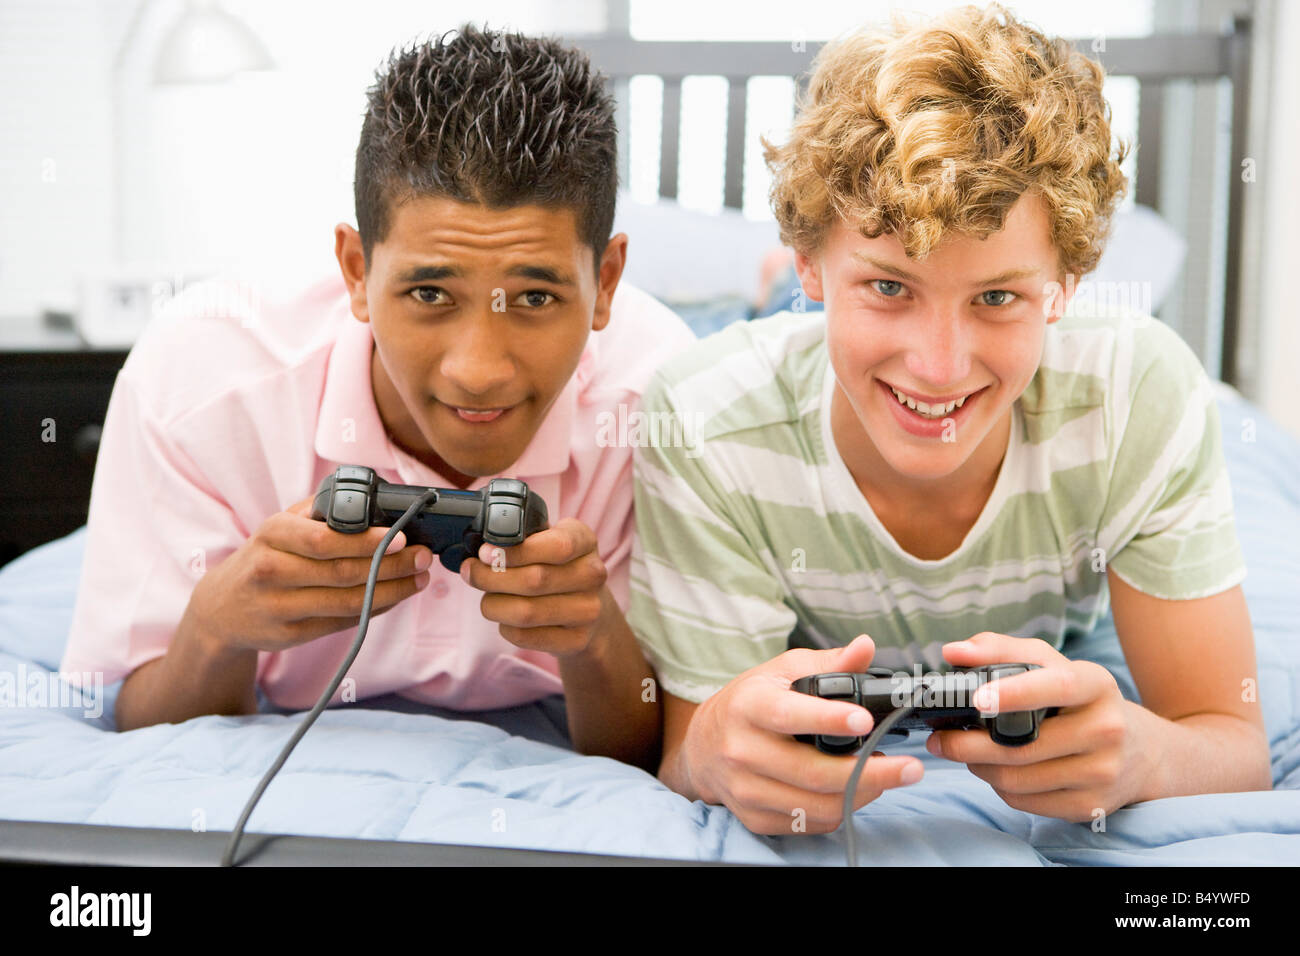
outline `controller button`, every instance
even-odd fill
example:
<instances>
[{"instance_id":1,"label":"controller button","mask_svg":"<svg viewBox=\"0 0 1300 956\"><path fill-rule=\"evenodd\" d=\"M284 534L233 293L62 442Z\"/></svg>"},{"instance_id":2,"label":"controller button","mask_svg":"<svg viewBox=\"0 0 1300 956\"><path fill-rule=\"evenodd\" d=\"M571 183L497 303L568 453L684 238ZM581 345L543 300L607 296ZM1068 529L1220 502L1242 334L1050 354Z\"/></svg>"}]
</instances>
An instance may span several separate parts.
<instances>
[{"instance_id":1,"label":"controller button","mask_svg":"<svg viewBox=\"0 0 1300 956\"><path fill-rule=\"evenodd\" d=\"M372 469L362 466L340 466L335 473L335 479L339 481L358 481L366 484L370 483L373 474Z\"/></svg>"},{"instance_id":2,"label":"controller button","mask_svg":"<svg viewBox=\"0 0 1300 956\"><path fill-rule=\"evenodd\" d=\"M365 493L354 490L339 490L334 493L331 511L336 522L348 524L362 524L368 520L367 497Z\"/></svg>"},{"instance_id":3,"label":"controller button","mask_svg":"<svg viewBox=\"0 0 1300 956\"><path fill-rule=\"evenodd\" d=\"M824 698L853 700L856 695L856 683L852 677L844 676L834 676L830 677L819 677L817 685L817 696Z\"/></svg>"},{"instance_id":4,"label":"controller button","mask_svg":"<svg viewBox=\"0 0 1300 956\"><path fill-rule=\"evenodd\" d=\"M507 495L520 498L525 498L527 494L527 487L524 482L514 479L494 479L488 492L492 495Z\"/></svg>"},{"instance_id":5,"label":"controller button","mask_svg":"<svg viewBox=\"0 0 1300 956\"><path fill-rule=\"evenodd\" d=\"M489 535L500 538L513 538L520 534L522 523L522 509L516 504L491 504L488 510L486 530Z\"/></svg>"},{"instance_id":6,"label":"controller button","mask_svg":"<svg viewBox=\"0 0 1300 956\"><path fill-rule=\"evenodd\" d=\"M1027 737L1034 732L1034 716L1032 712L1023 711L1001 714L995 718L997 731L1000 736L1011 738Z\"/></svg>"},{"instance_id":7,"label":"controller button","mask_svg":"<svg viewBox=\"0 0 1300 956\"><path fill-rule=\"evenodd\" d=\"M843 748L860 746L860 738L855 736L822 735L820 739L824 746L836 748Z\"/></svg>"},{"instance_id":8,"label":"controller button","mask_svg":"<svg viewBox=\"0 0 1300 956\"><path fill-rule=\"evenodd\" d=\"M997 680L1019 675L1028 672L1028 668L1023 665L1015 664L1016 665L994 666L990 667L988 676L988 680Z\"/></svg>"}]
</instances>

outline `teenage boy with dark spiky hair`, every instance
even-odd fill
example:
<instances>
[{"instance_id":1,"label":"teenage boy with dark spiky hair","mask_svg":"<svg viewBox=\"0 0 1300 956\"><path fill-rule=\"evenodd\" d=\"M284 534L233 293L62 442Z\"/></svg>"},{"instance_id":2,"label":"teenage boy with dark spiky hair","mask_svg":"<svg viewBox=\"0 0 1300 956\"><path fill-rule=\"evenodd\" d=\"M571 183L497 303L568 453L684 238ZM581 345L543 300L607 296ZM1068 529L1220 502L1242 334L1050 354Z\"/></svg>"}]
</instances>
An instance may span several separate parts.
<instances>
[{"instance_id":1,"label":"teenage boy with dark spiky hair","mask_svg":"<svg viewBox=\"0 0 1300 956\"><path fill-rule=\"evenodd\" d=\"M606 447L599 424L637 405L641 387L658 363L693 339L683 322L644 293L620 284L628 238L612 234L617 181L613 102L583 53L552 41L466 28L393 54L371 90L356 157L356 228L336 226L335 250L341 276L286 305L197 316L185 305L212 297L182 296L174 315L153 324L133 350L114 388L92 493L85 561L64 671L103 671L106 683L124 679L115 713L121 730L209 714L253 714L259 688L277 706L308 708L333 676L358 621L371 554L387 529L344 535L309 517L310 494L340 464L369 465L387 482L478 489L499 474L524 479L548 504L553 526L498 554L489 545L455 577L399 534L381 565L370 634L349 672L355 699L390 693L457 710L503 709L563 691L575 748L652 767L659 740L659 704L643 685L652 673L624 619L632 528L631 447Z\"/></svg>"}]
</instances>

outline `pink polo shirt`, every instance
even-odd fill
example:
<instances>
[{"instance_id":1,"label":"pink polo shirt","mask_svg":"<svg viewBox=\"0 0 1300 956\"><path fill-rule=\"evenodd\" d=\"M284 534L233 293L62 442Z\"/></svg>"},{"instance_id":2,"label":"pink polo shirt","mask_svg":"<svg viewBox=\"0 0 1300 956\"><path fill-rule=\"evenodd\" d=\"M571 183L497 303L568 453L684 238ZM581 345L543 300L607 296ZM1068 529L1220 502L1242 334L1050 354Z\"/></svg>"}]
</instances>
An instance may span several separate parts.
<instances>
[{"instance_id":1,"label":"pink polo shirt","mask_svg":"<svg viewBox=\"0 0 1300 956\"><path fill-rule=\"evenodd\" d=\"M334 276L290 300L254 301L233 286L210 283L189 290L153 322L132 350L112 392L94 479L82 572L71 632L61 668L65 673L100 672L109 685L165 652L199 577L235 551L267 518L308 496L340 464L369 465L388 482L449 487L447 480L391 443L377 411L371 384L372 328L351 316L342 277ZM590 334L578 367L519 460L504 475L523 479L545 499L552 523L573 516L595 530L614 598L626 610L633 516L632 447L610 443L610 422L638 407L643 387L659 363L694 340L683 320L642 291L620 284L607 328ZM482 595L434 559L427 587L371 621L366 640L334 702L350 689L355 700L392 692L434 705L469 711L511 706L563 691L554 656L514 647L479 612ZM356 633L352 627L283 652L259 654L257 679L269 699L281 707L310 708L332 678Z\"/></svg>"}]
</instances>

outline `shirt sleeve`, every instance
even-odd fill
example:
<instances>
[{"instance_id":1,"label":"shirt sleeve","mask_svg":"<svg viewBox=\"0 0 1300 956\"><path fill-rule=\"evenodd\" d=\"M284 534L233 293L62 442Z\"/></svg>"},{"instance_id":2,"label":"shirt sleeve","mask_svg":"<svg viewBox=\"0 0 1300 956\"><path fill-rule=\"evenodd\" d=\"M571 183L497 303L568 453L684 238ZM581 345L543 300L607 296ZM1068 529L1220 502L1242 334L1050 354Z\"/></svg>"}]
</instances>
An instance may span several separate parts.
<instances>
[{"instance_id":1,"label":"shirt sleeve","mask_svg":"<svg viewBox=\"0 0 1300 956\"><path fill-rule=\"evenodd\" d=\"M665 690L684 699L698 704L742 672L785 652L797 616L783 601L783 590L773 567L736 517L744 513L743 494L725 490L727 483L710 457L708 440L696 432L694 443L646 442L637 446L634 462L636 525L632 555L629 622ZM656 376L643 399L647 421L683 421L669 385ZM660 435L683 431L660 428Z\"/></svg>"},{"instance_id":2,"label":"shirt sleeve","mask_svg":"<svg viewBox=\"0 0 1300 956\"><path fill-rule=\"evenodd\" d=\"M140 666L165 653L194 588L206 569L219 563L248 537L231 509L204 480L200 472L144 404L127 367L119 375L110 400L92 487L84 556L71 629L61 669L75 674L100 673L105 685L119 681Z\"/></svg>"},{"instance_id":3,"label":"shirt sleeve","mask_svg":"<svg viewBox=\"0 0 1300 956\"><path fill-rule=\"evenodd\" d=\"M1113 405L1107 434L1112 473L1096 539L1109 565L1123 581L1146 594L1168 600L1186 600L1215 595L1243 581L1247 570L1236 534L1229 480L1223 453L1218 408L1203 367L1188 345L1170 327L1150 318L1137 327L1126 327L1118 339L1113 377Z\"/></svg>"}]
</instances>

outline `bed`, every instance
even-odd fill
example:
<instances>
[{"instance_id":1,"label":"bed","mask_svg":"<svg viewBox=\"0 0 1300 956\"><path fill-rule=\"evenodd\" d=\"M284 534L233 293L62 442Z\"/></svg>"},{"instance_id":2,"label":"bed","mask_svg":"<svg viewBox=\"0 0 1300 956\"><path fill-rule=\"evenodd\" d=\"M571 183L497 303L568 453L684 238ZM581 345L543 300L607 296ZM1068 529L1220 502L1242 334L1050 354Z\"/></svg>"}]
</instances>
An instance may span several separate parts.
<instances>
[{"instance_id":1,"label":"bed","mask_svg":"<svg viewBox=\"0 0 1300 956\"><path fill-rule=\"evenodd\" d=\"M264 795L251 819L240 859L250 863L674 863L842 864L844 835L755 837L726 809L688 801L642 771L605 758L581 757L569 748L561 699L490 713L443 713L394 697L365 700L324 712ZM112 715L117 686L83 699L56 674L71 618L84 544L84 529L27 553L0 570L0 861L84 863L214 863L246 799L302 717L267 705L251 717L207 717L117 734ZM1300 503L1300 446L1260 409L1223 384L1218 400L1241 541L1249 570L1244 586L1255 628L1260 696L1272 754L1273 791L1174 798L1136 805L1110 815L1103 830L1012 810L965 768L929 756L920 737L889 747L922 759L927 773L921 784L887 793L855 815L863 863L874 865L1251 865L1300 863ZM749 268L774 241L771 224L740 224L738 162L745 124L727 126L727 207L708 228L727 230L738 259L692 286L667 286L689 275L679 263L700 259L674 237L692 236L717 248L717 236L672 203L675 192L679 82L688 72L724 73L732 86L732 115L744 115L744 77L768 72L784 44L641 44L615 37L580 40L619 85L634 73L665 76L662 208L620 207L620 225L633 236L633 281L686 308L700 333L756 313ZM1112 41L1112 53L1155 84L1198 71L1239 80L1245 75L1239 40L1190 35L1152 40L1145 56L1136 41ZM1109 667L1127 696L1137 700L1110 618L1065 652ZM1220 328L1225 379L1235 374L1236 318L1230 309ZM1231 227L1225 269L1235 277L1239 246ZM732 288L706 284L721 272L738 277ZM1151 220L1120 231L1140 238ZM1158 113L1145 99L1144 130ZM637 240L659 256L635 256ZM1241 209L1234 184L1229 219ZM1153 170L1142 190L1157 196ZM1135 249L1157 245L1135 237ZM1112 251L1112 263L1132 257Z\"/></svg>"},{"instance_id":2,"label":"bed","mask_svg":"<svg viewBox=\"0 0 1300 956\"><path fill-rule=\"evenodd\" d=\"M560 700L485 714L439 714L395 698L379 698L325 711L267 791L249 823L250 839L241 853L253 862L625 862L636 859L768 864L843 864L843 835L774 837L753 836L724 808L691 802L665 788L650 774L606 758L582 757L569 750ZM917 738L890 747L914 754L926 764L926 778L914 787L889 792L856 815L863 862L873 865L1275 865L1300 863L1300 554L1300 445L1254 406L1223 385L1219 403L1239 531L1249 570L1244 586L1257 638L1259 689L1272 753L1273 791L1171 798L1139 804L1110 815L1104 831L1012 810L965 768L930 757ZM267 708L252 717L205 717L118 734L111 728L115 686L82 700L55 674L71 618L85 529L33 550L0 570L0 851L0 860L214 863L242 805L301 717ZM1110 618L1066 652L1108 666L1128 697L1137 700ZM259 844L257 834L289 834L293 840Z\"/></svg>"}]
</instances>

